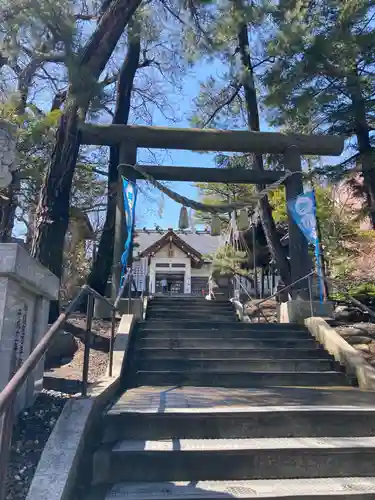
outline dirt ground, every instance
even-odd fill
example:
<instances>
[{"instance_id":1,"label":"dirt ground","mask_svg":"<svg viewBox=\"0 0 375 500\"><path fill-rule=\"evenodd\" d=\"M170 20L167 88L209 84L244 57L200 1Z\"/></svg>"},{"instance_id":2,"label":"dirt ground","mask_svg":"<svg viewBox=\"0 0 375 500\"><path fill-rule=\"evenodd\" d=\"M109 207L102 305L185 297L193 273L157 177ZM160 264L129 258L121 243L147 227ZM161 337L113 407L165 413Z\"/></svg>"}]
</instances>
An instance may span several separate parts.
<instances>
[{"instance_id":1,"label":"dirt ground","mask_svg":"<svg viewBox=\"0 0 375 500\"><path fill-rule=\"evenodd\" d=\"M33 406L20 414L15 424L13 431L11 451L7 477L7 491L6 500L21 500L25 499L42 452L52 430L68 399L80 393L81 387L84 346L83 342L85 330L85 315L75 314L67 326L66 330L72 333L76 339L78 348L71 359L64 359L60 363L45 370L44 389L37 397ZM90 352L89 365L89 383L93 383L105 374L108 362L109 340L111 329L110 321L94 320L93 325L93 347Z\"/></svg>"}]
</instances>

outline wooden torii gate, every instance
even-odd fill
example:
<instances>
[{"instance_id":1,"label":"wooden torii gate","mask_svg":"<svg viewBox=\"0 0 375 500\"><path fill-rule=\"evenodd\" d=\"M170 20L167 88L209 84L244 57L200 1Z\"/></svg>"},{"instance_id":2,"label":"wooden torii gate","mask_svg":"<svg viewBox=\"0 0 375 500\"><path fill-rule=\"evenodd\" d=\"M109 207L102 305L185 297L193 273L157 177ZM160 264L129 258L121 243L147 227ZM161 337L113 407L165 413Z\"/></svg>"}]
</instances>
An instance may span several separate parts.
<instances>
[{"instance_id":1,"label":"wooden torii gate","mask_svg":"<svg viewBox=\"0 0 375 500\"><path fill-rule=\"evenodd\" d=\"M135 165L137 161L137 148L176 149L197 151L255 153L264 153L283 154L285 167L292 172L301 172L301 155L338 156L342 153L344 146L344 138L339 136L310 135L244 131L172 128L119 125L101 125L81 124L81 144L94 145L120 146L119 164ZM282 171L260 171L242 168L230 169L215 168L141 165L143 168L157 180L172 181L207 182L258 184L269 184L278 180L286 173ZM289 252L292 282L302 277L311 270L307 241L288 212L289 240ZM112 294L116 295L119 285L121 268L115 264L120 262L125 240L125 224L122 197L118 196L114 253L114 262L112 278ZM287 201L296 198L303 190L302 175L293 175L285 180L286 197ZM121 166L119 170L119 182L122 175L132 180L144 178L132 168Z\"/></svg>"}]
</instances>

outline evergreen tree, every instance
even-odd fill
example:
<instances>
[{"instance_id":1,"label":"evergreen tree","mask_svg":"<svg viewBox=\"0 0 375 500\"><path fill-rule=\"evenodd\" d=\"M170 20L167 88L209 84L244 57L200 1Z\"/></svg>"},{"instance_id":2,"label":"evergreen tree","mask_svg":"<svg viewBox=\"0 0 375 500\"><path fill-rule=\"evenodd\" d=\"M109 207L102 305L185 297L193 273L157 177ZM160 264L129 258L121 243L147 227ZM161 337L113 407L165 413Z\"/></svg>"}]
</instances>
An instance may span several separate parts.
<instances>
[{"instance_id":1,"label":"evergreen tree","mask_svg":"<svg viewBox=\"0 0 375 500\"><path fill-rule=\"evenodd\" d=\"M342 134L348 138L348 149L352 154L337 168L342 172L352 169L355 164L360 164L363 177L368 209L373 227L375 228L375 160L374 152L375 84L375 4L373 0L320 0L313 2L303 2L296 0L281 0L273 12L274 28L271 32L267 50L268 56L276 61L265 71L263 80L269 92L265 103L274 110L268 115L274 125L292 128L298 132L334 134Z\"/></svg>"},{"instance_id":2,"label":"evergreen tree","mask_svg":"<svg viewBox=\"0 0 375 500\"><path fill-rule=\"evenodd\" d=\"M196 101L196 111L191 121L201 126L218 125L224 128L244 126L254 131L260 131L260 104L257 71L263 71L262 67L268 60L263 51L263 32L267 31L268 21L267 14L272 3L265 0L250 3L239 0L221 2L214 6L210 3L196 6L192 1L190 7L196 28L195 37L191 43L195 50L200 49L206 57L217 57L225 68L219 78L213 76L201 85L201 92ZM266 196L259 203L259 214L271 253L284 282L290 283L290 268L272 216L272 211ZM258 154L247 158L247 167L262 171L265 167L263 156ZM195 36L190 29L189 36ZM256 188L261 189L263 185Z\"/></svg>"},{"instance_id":3,"label":"evergreen tree","mask_svg":"<svg viewBox=\"0 0 375 500\"><path fill-rule=\"evenodd\" d=\"M179 90L181 78L184 72L184 61L182 60L181 39L174 30L169 27L165 28L165 16L151 9L140 8L129 26L127 32L127 50L125 58L119 68L115 91L113 97L114 103L106 107L112 117L112 123L126 125L130 122L140 120L147 123L152 124L152 109L157 108L169 122L174 119L174 111L167 99L167 92L170 86L176 94ZM108 168L108 192L106 218L101 232L97 255L88 279L88 284L100 293L104 294L109 276L113 265L119 265L119 262L113 262L113 257L115 233L115 217L118 193L122 199L122 192L119 193L118 175L119 153L119 147L111 147ZM141 183L142 194L146 193L147 189L142 188Z\"/></svg>"},{"instance_id":4,"label":"evergreen tree","mask_svg":"<svg viewBox=\"0 0 375 500\"><path fill-rule=\"evenodd\" d=\"M236 250L232 245L228 244L220 247L212 257L213 273L214 276L225 276L229 277L238 276L243 276L249 280L249 272L245 267L248 262L248 256L245 251Z\"/></svg>"},{"instance_id":5,"label":"evergreen tree","mask_svg":"<svg viewBox=\"0 0 375 500\"><path fill-rule=\"evenodd\" d=\"M355 257L359 256L361 240L367 238L358 229L353 212L350 207L341 202L336 195L336 191L334 186L330 185L324 187L319 185L314 187L317 206L317 217L320 225L321 241L325 259L331 274L337 276L345 274L355 265ZM287 222L287 216L285 191L280 189L270 194L270 201L273 207L273 213L276 222Z\"/></svg>"},{"instance_id":6,"label":"evergreen tree","mask_svg":"<svg viewBox=\"0 0 375 500\"><path fill-rule=\"evenodd\" d=\"M254 185L222 183L197 183L194 185L198 188L201 201L208 204L228 204L237 201L250 201L255 189ZM248 159L245 155L228 156L224 154L216 155L216 168L243 168L247 166ZM195 217L198 222L209 226L212 216L209 214L202 212L196 212ZM227 226L229 219L229 214L220 214L219 217L222 222L223 227Z\"/></svg>"}]
</instances>

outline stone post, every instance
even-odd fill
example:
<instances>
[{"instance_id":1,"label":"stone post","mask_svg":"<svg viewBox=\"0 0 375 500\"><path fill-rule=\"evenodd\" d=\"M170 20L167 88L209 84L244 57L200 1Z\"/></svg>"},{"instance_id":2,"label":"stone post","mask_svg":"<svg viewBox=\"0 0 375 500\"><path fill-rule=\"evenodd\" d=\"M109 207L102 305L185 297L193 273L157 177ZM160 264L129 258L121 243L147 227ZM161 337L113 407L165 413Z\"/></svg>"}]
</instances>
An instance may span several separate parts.
<instances>
[{"instance_id":1,"label":"stone post","mask_svg":"<svg viewBox=\"0 0 375 500\"><path fill-rule=\"evenodd\" d=\"M191 262L189 261L186 266L185 268L184 283L184 294L191 294Z\"/></svg>"},{"instance_id":2,"label":"stone post","mask_svg":"<svg viewBox=\"0 0 375 500\"><path fill-rule=\"evenodd\" d=\"M288 208L289 253L291 272L291 282L295 281L309 273L312 269L312 264L308 252L308 244L307 240L295 222ZM297 146L289 146L284 153L284 168L297 173L286 179L285 184L287 202L294 199L299 195L303 193L303 188L302 175L298 172L302 173L300 152ZM309 294L308 289L308 280L299 282L291 291L292 298L298 298L307 299Z\"/></svg>"},{"instance_id":3,"label":"stone post","mask_svg":"<svg viewBox=\"0 0 375 500\"><path fill-rule=\"evenodd\" d=\"M0 390L2 390L9 380L35 347L48 328L49 300L57 300L59 292L59 281L57 277L30 256L28 252L20 245L11 243L6 244L2 243L0 247ZM44 361L41 361L20 391L17 399L16 412L33 404L36 392L42 388Z\"/></svg>"}]
</instances>

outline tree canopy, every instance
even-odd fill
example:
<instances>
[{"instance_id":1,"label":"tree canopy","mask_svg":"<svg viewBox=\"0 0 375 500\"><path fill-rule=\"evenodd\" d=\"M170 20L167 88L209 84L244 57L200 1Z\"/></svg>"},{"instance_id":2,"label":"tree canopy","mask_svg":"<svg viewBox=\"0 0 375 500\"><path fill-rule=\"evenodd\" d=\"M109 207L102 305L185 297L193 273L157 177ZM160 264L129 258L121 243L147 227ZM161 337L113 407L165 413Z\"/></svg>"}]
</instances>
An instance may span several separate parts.
<instances>
[{"instance_id":1,"label":"tree canopy","mask_svg":"<svg viewBox=\"0 0 375 500\"><path fill-rule=\"evenodd\" d=\"M336 174L344 174L358 164L364 179L364 189L367 199L367 209L375 228L375 165L374 161L375 73L374 55L375 45L375 6L372 0L348 1L328 0L306 3L286 0L278 2L272 12L273 26L266 47L267 54L274 62L267 67L261 78L267 89L266 101L268 119L272 125L296 130L307 133L342 134L347 138L347 157L333 169Z\"/></svg>"},{"instance_id":2,"label":"tree canopy","mask_svg":"<svg viewBox=\"0 0 375 500\"><path fill-rule=\"evenodd\" d=\"M0 21L0 114L18 125L19 170L10 187L2 193L0 234L3 241L10 237L14 219L25 224L33 255L59 276L63 275L63 244L69 221L69 209L74 205L86 212L97 227L100 243L96 261L89 278L91 285L103 292L112 266L118 151L81 147L78 129L80 121L146 124L187 123L200 127L267 129L307 133L342 134L347 138L345 153L337 165L315 159L313 171L318 175L317 194L323 241L332 266L338 267L340 260L347 262L356 248L345 243L365 236L357 232L357 221L338 207L332 192L334 184L331 174L335 173L335 181L356 167L364 182L351 181L362 204L361 216L367 213L375 228L374 118L375 114L375 5L373 0L319 0L307 3L296 0L224 0L217 2L198 0L170 0L54 1L8 0L3 3ZM280 242L279 223L286 223L284 191L280 190L260 202L259 215L268 249L286 283L290 277L287 255ZM219 168L277 169L286 167L280 157L265 155L229 155L224 152L214 160ZM260 186L209 185L203 182L197 186L204 201L247 200ZM207 215L198 213L198 222L208 224ZM192 85L187 99L182 98L187 85ZM157 152L152 160L161 162L163 153Z\"/></svg>"}]
</instances>

